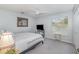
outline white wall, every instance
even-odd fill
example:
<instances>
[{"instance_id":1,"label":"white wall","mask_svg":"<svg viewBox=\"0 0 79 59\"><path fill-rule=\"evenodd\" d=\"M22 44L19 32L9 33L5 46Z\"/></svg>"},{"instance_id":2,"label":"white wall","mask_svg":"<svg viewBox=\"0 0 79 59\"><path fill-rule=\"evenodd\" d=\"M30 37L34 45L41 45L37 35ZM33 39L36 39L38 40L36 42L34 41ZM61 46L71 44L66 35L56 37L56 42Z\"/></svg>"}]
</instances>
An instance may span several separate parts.
<instances>
[{"instance_id":1,"label":"white wall","mask_svg":"<svg viewBox=\"0 0 79 59\"><path fill-rule=\"evenodd\" d=\"M51 24L53 19L60 18L67 16L68 16L69 22L68 30L63 32L63 34L67 34L66 35L66 37L61 40L68 42L72 42L72 24L71 26L72 22L72 12L58 13L60 14L50 15L42 17L36 18L36 20L33 18L27 15L25 15L18 13L8 11L0 10L0 29L6 29L10 31L16 32L23 31L30 31L30 30L34 31L35 29L35 24L44 24L45 30L45 37L53 39L52 37L53 37L52 33L53 35L52 30L52 26L53 28L52 24ZM17 17L23 17L28 18L29 23L28 21L28 27L22 27L24 28L18 27L17 26ZM65 32L66 33L64 33L64 32Z\"/></svg>"},{"instance_id":2,"label":"white wall","mask_svg":"<svg viewBox=\"0 0 79 59\"><path fill-rule=\"evenodd\" d=\"M63 41L72 43L72 12L70 11L71 12L66 12L53 15L50 15L38 18L36 23L39 24L44 24L45 30L45 36L46 38L50 38L53 39L53 35L51 34L53 34L52 30L53 28L52 24L52 20L58 18L58 19L62 18L66 16L68 16L68 20L69 24L68 22L68 28L66 30L62 31L62 34L65 35L63 39L60 39Z\"/></svg>"},{"instance_id":3,"label":"white wall","mask_svg":"<svg viewBox=\"0 0 79 59\"><path fill-rule=\"evenodd\" d=\"M29 15L24 15L19 13L13 12L2 10L0 10L0 29L8 29L6 30L16 32L23 31L27 31L34 30L35 25L34 21L35 22L33 18L28 16ZM28 18L28 27L17 27L17 17L23 17Z\"/></svg>"}]
</instances>

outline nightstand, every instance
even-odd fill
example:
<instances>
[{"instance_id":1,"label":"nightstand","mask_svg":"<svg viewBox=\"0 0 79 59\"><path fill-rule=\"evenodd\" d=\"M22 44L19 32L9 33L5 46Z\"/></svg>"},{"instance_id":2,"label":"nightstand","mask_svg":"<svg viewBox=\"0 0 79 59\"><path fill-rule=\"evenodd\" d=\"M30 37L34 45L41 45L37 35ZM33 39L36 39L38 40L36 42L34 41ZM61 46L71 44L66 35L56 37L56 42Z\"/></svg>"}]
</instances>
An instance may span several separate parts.
<instances>
[{"instance_id":1,"label":"nightstand","mask_svg":"<svg viewBox=\"0 0 79 59\"><path fill-rule=\"evenodd\" d=\"M41 34L44 38L45 34L44 30L37 30L36 33Z\"/></svg>"}]
</instances>

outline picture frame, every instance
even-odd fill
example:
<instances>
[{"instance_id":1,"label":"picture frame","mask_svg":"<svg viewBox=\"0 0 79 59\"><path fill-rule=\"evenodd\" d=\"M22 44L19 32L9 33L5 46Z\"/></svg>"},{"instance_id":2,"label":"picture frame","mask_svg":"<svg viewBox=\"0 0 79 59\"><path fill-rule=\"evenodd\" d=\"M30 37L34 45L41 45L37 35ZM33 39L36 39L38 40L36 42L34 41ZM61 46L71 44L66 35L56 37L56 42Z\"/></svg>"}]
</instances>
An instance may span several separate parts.
<instances>
[{"instance_id":1,"label":"picture frame","mask_svg":"<svg viewBox=\"0 0 79 59\"><path fill-rule=\"evenodd\" d=\"M28 18L18 17L17 18L17 27L28 27Z\"/></svg>"}]
</instances>

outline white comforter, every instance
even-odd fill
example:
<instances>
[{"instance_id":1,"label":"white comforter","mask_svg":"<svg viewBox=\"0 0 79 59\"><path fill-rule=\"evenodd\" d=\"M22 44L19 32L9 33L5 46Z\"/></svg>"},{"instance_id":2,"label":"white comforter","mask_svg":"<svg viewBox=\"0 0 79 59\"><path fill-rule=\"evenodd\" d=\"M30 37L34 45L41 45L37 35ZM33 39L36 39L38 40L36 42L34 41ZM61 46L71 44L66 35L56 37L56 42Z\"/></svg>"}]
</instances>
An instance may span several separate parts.
<instances>
[{"instance_id":1,"label":"white comforter","mask_svg":"<svg viewBox=\"0 0 79 59\"><path fill-rule=\"evenodd\" d=\"M15 37L15 45L18 50L19 48L19 53L24 51L25 50L29 48L35 44L39 42L44 40L42 36L40 34L30 33L18 33L20 34L16 34Z\"/></svg>"}]
</instances>

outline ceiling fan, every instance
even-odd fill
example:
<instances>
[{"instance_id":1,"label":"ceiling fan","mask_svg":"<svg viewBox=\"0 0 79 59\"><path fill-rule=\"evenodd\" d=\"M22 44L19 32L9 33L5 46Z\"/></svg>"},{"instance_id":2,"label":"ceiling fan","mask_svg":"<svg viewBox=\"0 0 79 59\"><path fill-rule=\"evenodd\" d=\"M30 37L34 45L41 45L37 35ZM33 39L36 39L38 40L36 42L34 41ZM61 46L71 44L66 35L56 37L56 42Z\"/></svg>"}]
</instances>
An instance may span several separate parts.
<instances>
[{"instance_id":1,"label":"ceiling fan","mask_svg":"<svg viewBox=\"0 0 79 59\"><path fill-rule=\"evenodd\" d=\"M44 15L49 13L46 11L37 10L33 10L34 14L37 15Z\"/></svg>"},{"instance_id":2,"label":"ceiling fan","mask_svg":"<svg viewBox=\"0 0 79 59\"><path fill-rule=\"evenodd\" d=\"M47 15L49 13L46 11L41 10L37 9L33 9L35 10L31 10L27 12L22 11L19 13L24 14L28 13L26 14L37 15L37 16L40 15L38 16L43 15Z\"/></svg>"}]
</instances>

